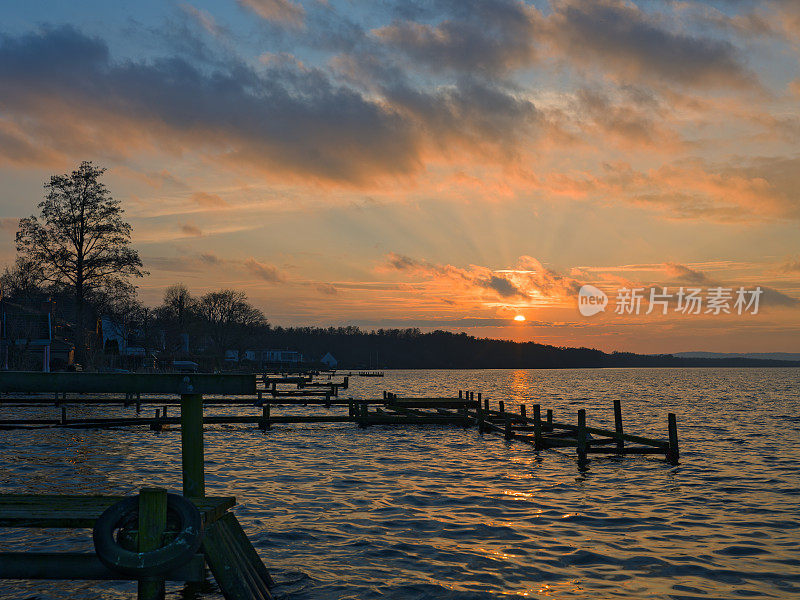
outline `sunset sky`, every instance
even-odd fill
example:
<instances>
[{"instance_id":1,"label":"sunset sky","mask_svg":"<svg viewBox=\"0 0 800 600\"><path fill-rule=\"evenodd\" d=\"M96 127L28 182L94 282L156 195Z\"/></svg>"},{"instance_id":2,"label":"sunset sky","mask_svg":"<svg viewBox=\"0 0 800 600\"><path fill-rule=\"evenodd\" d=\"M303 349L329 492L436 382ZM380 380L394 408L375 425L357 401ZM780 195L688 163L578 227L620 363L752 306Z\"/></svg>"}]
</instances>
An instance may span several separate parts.
<instances>
[{"instance_id":1,"label":"sunset sky","mask_svg":"<svg viewBox=\"0 0 800 600\"><path fill-rule=\"evenodd\" d=\"M135 245L151 275L138 282L142 300L156 305L167 285L182 281L196 294L222 287L242 288L274 325L444 328L476 335L639 352L716 351L800 351L800 2L793 0L622 1L559 0L528 2L493 0L408 1L254 0L116 3L28 1L4 5L0 33L0 265L13 263L17 219L34 213L49 174L69 172L85 159L109 168L103 180L126 209ZM763 289L759 314L615 314L613 301L619 287ZM612 298L605 312L585 318L577 310L577 293L582 284L596 285Z\"/></svg>"}]
</instances>

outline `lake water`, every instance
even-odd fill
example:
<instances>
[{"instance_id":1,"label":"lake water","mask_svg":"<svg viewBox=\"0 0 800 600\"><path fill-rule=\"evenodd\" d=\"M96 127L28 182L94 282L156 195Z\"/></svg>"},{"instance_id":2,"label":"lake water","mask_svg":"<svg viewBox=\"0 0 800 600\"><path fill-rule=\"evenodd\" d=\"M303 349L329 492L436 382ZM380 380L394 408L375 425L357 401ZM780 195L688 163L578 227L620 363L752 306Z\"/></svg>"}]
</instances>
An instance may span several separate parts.
<instances>
[{"instance_id":1,"label":"lake water","mask_svg":"<svg viewBox=\"0 0 800 600\"><path fill-rule=\"evenodd\" d=\"M573 452L535 451L528 445L456 427L359 428L353 425L277 426L265 433L243 426L213 426L206 429L207 495L236 495L236 513L278 584L274 598L305 600L544 598L800 598L800 369L591 369L562 371L542 370L387 371L385 379L352 378L348 395L378 398L384 389L404 395L452 395L462 388L482 392L494 402L504 399L508 410L523 402L554 409L556 420L575 422L577 409L586 407L589 424L605 426L613 422L612 399L621 399L626 431L666 439L668 411L677 413L682 463L673 467L657 457L593 458L586 473L579 472ZM144 484L180 489L180 433L176 430L156 434L144 429L0 431L0 493L131 493ZM134 584L77 582L0 582L0 597L9 599L52 598L131 598ZM0 550L92 550L89 531L0 530ZM168 598L194 598L177 585L168 587ZM221 598L211 582L202 598ZM57 408L41 408L35 414L56 416ZM309 410L301 408L273 409L273 413ZM2 415L21 414L19 409L2 409ZM107 409L81 408L86 415Z\"/></svg>"}]
</instances>

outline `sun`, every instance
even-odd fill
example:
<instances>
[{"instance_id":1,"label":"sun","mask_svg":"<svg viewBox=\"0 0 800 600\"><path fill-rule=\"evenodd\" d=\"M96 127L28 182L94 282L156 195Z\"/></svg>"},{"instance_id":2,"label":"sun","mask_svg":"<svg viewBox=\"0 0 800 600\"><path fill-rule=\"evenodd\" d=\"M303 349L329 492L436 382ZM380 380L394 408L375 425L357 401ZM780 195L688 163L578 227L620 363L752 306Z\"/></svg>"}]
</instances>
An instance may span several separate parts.
<instances>
[{"instance_id":1,"label":"sun","mask_svg":"<svg viewBox=\"0 0 800 600\"><path fill-rule=\"evenodd\" d=\"M522 322L526 320L526 317L523 315L516 315L514 318L514 320L518 322Z\"/></svg>"}]
</instances>

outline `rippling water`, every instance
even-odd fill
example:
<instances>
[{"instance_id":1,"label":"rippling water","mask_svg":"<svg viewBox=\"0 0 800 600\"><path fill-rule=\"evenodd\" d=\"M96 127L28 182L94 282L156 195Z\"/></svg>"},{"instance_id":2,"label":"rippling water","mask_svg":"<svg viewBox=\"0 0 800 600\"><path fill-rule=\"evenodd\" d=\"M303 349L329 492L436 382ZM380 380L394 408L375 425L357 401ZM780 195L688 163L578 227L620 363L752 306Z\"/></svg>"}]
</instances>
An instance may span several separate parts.
<instances>
[{"instance_id":1,"label":"rippling water","mask_svg":"<svg viewBox=\"0 0 800 600\"><path fill-rule=\"evenodd\" d=\"M206 433L207 494L237 496L236 513L278 583L273 595L285 599L470 599L506 597L595 598L800 598L800 369L623 369L554 371L548 370L389 371L383 379L352 378L354 397L378 397L383 389L406 395L451 395L459 389L472 389L514 408L520 401L554 409L556 420L574 421L578 408L587 408L589 424L610 425L613 399L620 398L627 431L666 438L666 412L677 412L682 464L674 467L655 457L593 458L586 473L578 472L574 455L552 451L534 452L530 446L456 427L360 429L352 425L277 426L266 433L240 426L209 428ZM0 493L132 493L143 484L180 488L180 432L139 430L0 431ZM0 598L130 598L135 586L126 583L0 582ZM0 549L91 550L88 531L0 530ZM192 598L192 592L170 586L168 598ZM213 583L207 584L203 597L221 598ZM53 415L57 409L43 407L37 414ZM107 409L81 408L86 415ZM273 414L308 409L274 409Z\"/></svg>"}]
</instances>

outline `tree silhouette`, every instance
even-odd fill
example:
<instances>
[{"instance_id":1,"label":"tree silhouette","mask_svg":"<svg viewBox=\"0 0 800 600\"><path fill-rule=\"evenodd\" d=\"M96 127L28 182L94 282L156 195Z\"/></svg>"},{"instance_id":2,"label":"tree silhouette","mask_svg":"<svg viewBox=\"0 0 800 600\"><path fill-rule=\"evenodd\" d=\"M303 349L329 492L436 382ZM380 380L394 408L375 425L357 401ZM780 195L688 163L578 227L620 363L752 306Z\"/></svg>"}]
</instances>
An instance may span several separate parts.
<instances>
[{"instance_id":1,"label":"tree silhouette","mask_svg":"<svg viewBox=\"0 0 800 600\"><path fill-rule=\"evenodd\" d=\"M16 237L17 250L21 258L37 266L43 281L71 289L74 293L79 353L84 343L85 317L85 305L90 292L116 281L126 282L131 278L145 275L139 255L130 245L131 226L123 220L123 210L119 201L112 198L107 188L98 180L106 170L85 161L72 174L53 175L44 187L47 193L44 200L38 205L41 215L21 219Z\"/></svg>"}]
</instances>

